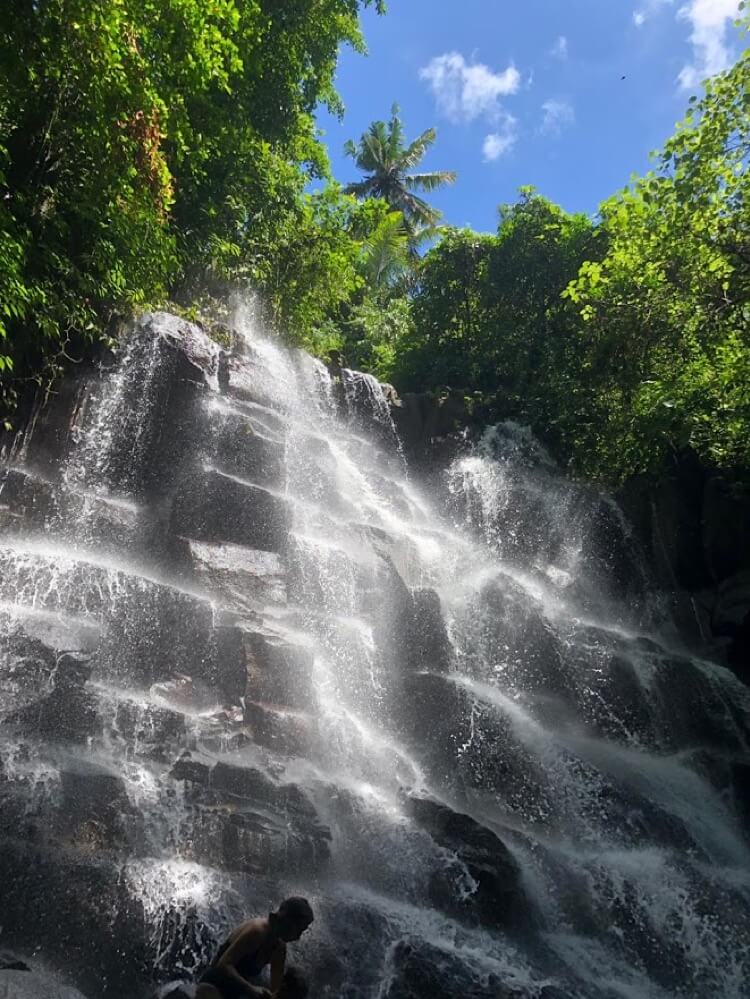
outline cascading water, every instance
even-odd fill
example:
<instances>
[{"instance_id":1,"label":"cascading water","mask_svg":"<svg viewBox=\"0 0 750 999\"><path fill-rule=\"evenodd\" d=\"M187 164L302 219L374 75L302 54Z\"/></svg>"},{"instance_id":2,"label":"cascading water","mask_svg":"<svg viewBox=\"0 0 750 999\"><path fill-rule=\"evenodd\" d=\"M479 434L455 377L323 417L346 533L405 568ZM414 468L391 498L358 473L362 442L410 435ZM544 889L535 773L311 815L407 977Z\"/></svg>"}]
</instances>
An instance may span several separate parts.
<instances>
[{"instance_id":1,"label":"cascading water","mask_svg":"<svg viewBox=\"0 0 750 999\"><path fill-rule=\"evenodd\" d=\"M626 999L744 995L750 972L750 855L733 800L749 764L750 696L730 672L680 652L620 513L610 501L566 482L529 434L511 423L495 428L446 470L443 494L426 497L406 475L387 401L375 379L345 370L336 381L320 363L258 334L251 312L239 309L229 357L195 328L166 315L149 316L130 330L119 363L84 386L69 434L32 427L0 493L0 655L0 944L34 953L93 997L149 995L158 982L193 976L232 924L293 892L311 897L317 921L294 950L317 995L353 999L442 999L449 996Z\"/></svg>"}]
</instances>

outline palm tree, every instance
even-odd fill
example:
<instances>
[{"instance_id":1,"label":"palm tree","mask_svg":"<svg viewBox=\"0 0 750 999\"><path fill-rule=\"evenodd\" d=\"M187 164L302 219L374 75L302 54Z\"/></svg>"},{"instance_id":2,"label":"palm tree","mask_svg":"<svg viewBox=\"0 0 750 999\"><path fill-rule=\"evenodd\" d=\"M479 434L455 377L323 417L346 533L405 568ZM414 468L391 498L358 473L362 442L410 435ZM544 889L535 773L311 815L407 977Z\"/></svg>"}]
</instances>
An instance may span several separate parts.
<instances>
[{"instance_id":1,"label":"palm tree","mask_svg":"<svg viewBox=\"0 0 750 999\"><path fill-rule=\"evenodd\" d=\"M353 158L358 168L367 175L361 180L348 185L345 192L360 198L373 197L383 198L393 210L402 212L411 247L415 247L440 219L442 214L417 195L415 191L432 191L444 184L453 183L457 177L455 171L438 171L418 173L409 172L419 164L428 149L434 142L437 134L435 128L429 128L407 146L398 106L394 104L389 122L377 121L372 123L356 145L351 139L344 146L345 154Z\"/></svg>"}]
</instances>

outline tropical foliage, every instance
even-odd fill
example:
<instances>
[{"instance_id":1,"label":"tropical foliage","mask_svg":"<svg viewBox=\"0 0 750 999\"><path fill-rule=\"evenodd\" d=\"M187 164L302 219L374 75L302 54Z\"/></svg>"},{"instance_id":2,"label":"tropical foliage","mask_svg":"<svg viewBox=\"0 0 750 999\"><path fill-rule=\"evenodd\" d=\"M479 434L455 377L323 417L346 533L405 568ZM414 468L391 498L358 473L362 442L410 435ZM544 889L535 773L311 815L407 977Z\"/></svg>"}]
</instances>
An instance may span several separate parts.
<instances>
[{"instance_id":1,"label":"tropical foliage","mask_svg":"<svg viewBox=\"0 0 750 999\"><path fill-rule=\"evenodd\" d=\"M350 184L346 189L348 193L360 198L374 197L385 200L392 209L401 213L412 246L418 245L421 236L431 233L442 215L418 195L417 191L430 192L445 184L453 183L457 177L454 171L413 172L435 141L438 134L434 128L429 128L407 145L398 106L394 105L390 121L374 121L356 144L349 139L344 150L366 176L361 180Z\"/></svg>"},{"instance_id":2,"label":"tropical foliage","mask_svg":"<svg viewBox=\"0 0 750 999\"><path fill-rule=\"evenodd\" d=\"M332 80L341 43L363 48L357 15L374 0L46 0L7 4L0 13L0 385L6 414L28 380L47 383L64 364L115 332L120 315L170 299L189 309L233 280L260 290L274 325L323 358L333 353L407 390L463 393L481 421L509 417L529 422L574 470L614 481L658 466L668 452L688 447L717 466L748 466L750 459L750 55L707 83L648 174L603 204L596 218L568 213L527 187L516 204L502 206L494 234L443 227L428 195L456 178L452 171L420 172L420 164L437 135L430 127L409 143L397 108L345 148L363 176L345 188L332 181L313 118L318 103L340 109Z\"/></svg>"},{"instance_id":3,"label":"tropical foliage","mask_svg":"<svg viewBox=\"0 0 750 999\"><path fill-rule=\"evenodd\" d=\"M339 108L332 79L341 43L362 47L357 12L373 0L183 0L46 0L42 3L7 3L0 12L0 334L0 365L6 409L26 377L45 378L69 355L110 331L117 316L144 304L158 302L177 290L187 297L217 277L239 272L263 285L281 279L300 225L309 228L326 209L302 196L308 178L325 175L328 163L316 136L313 113L318 101ZM308 270L331 270L318 260L307 264Z\"/></svg>"}]
</instances>

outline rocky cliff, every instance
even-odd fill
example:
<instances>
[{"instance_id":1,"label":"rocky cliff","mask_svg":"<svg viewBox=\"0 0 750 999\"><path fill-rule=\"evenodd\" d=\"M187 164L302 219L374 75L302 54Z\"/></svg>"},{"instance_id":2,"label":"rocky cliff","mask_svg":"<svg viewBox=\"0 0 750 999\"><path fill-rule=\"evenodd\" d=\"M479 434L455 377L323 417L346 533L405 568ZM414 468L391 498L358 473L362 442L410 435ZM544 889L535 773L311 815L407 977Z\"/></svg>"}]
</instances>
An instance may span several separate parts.
<instances>
[{"instance_id":1,"label":"rocky cliff","mask_svg":"<svg viewBox=\"0 0 750 999\"><path fill-rule=\"evenodd\" d=\"M310 896L317 921L294 951L320 996L383 999L604 996L739 995L747 973L748 887L746 882L750 707L747 690L728 671L685 652L634 533L610 499L566 483L542 449L521 429L505 424L431 477L428 492L413 479L382 388L368 376L344 370L335 379L314 359L262 337L247 314L236 316L231 351L220 347L195 326L161 313L131 325L118 356L66 380L6 446L0 506L0 942L34 970L94 997L147 996L195 976L233 923L294 893Z\"/></svg>"}]
</instances>

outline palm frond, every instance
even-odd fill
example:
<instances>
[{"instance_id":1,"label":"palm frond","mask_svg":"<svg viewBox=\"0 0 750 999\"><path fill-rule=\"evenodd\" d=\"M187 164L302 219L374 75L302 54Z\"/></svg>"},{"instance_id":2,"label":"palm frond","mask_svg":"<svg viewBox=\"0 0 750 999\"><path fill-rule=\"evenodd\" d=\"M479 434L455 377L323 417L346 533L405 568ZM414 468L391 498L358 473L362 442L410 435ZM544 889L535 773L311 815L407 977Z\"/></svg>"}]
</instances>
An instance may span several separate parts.
<instances>
[{"instance_id":1,"label":"palm frond","mask_svg":"<svg viewBox=\"0 0 750 999\"><path fill-rule=\"evenodd\" d=\"M431 191L436 189L441 186L454 183L456 181L457 175L455 171L434 171L407 175L404 180L406 187L411 190L416 190Z\"/></svg>"},{"instance_id":2,"label":"palm frond","mask_svg":"<svg viewBox=\"0 0 750 999\"><path fill-rule=\"evenodd\" d=\"M437 130L433 127L427 129L408 146L402 153L400 159L400 165L404 170L408 170L417 165L423 158L429 147L435 142L437 135Z\"/></svg>"}]
</instances>

